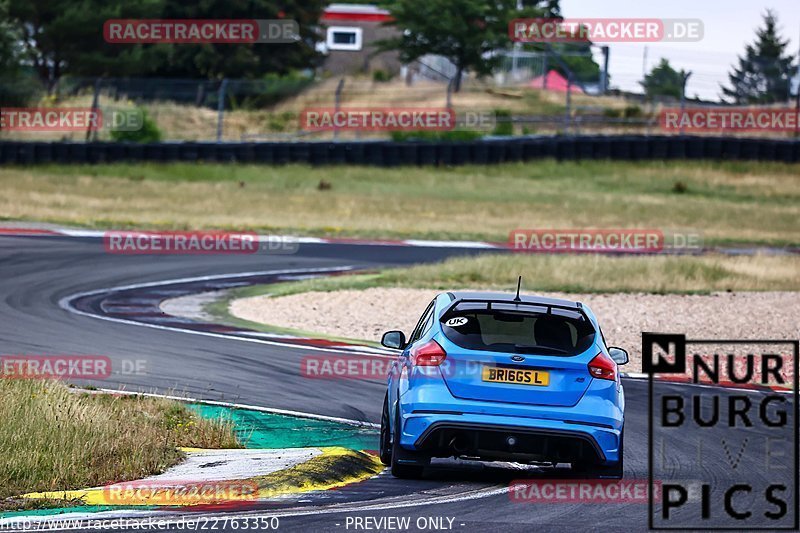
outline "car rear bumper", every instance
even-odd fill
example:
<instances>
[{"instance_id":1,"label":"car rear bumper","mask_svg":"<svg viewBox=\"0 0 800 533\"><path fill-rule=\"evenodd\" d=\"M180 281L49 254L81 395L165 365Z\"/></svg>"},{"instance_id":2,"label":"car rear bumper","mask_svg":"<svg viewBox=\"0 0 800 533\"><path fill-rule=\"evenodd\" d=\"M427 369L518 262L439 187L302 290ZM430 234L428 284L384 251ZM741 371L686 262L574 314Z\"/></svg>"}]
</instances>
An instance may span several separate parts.
<instances>
[{"instance_id":1,"label":"car rear bumper","mask_svg":"<svg viewBox=\"0 0 800 533\"><path fill-rule=\"evenodd\" d=\"M541 406L458 399L453 397L445 387L428 384L407 390L400 400L400 414L401 426L400 443L405 449L422 451L432 456L470 456L493 460L507 460L521 462L544 461L571 462L584 460L602 464L616 463L619 459L620 438L623 425L623 397L617 398L616 383L593 379L587 392L575 406Z\"/></svg>"},{"instance_id":2,"label":"car rear bumper","mask_svg":"<svg viewBox=\"0 0 800 533\"><path fill-rule=\"evenodd\" d=\"M404 417L400 443L405 448L424 452L433 456L446 457L457 455L497 460L573 462L579 460L605 464L619 461L620 431L611 428L543 419L522 419L506 416L450 413L411 413Z\"/></svg>"}]
</instances>

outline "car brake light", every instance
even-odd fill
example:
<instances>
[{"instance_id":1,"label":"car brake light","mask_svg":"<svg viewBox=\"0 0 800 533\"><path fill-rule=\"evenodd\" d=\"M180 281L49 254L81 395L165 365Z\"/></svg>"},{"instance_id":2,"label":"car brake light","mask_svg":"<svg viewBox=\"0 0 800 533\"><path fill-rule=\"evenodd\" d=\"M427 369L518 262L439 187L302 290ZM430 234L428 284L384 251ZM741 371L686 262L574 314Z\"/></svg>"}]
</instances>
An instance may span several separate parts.
<instances>
[{"instance_id":1,"label":"car brake light","mask_svg":"<svg viewBox=\"0 0 800 533\"><path fill-rule=\"evenodd\" d=\"M608 356L601 352L595 357L591 361L588 365L588 369L591 376L599 379L616 380L617 376L617 364Z\"/></svg>"},{"instance_id":2,"label":"car brake light","mask_svg":"<svg viewBox=\"0 0 800 533\"><path fill-rule=\"evenodd\" d=\"M436 341L432 340L423 345L412 349L411 352L413 363L418 366L440 366L446 357L446 352Z\"/></svg>"}]
</instances>

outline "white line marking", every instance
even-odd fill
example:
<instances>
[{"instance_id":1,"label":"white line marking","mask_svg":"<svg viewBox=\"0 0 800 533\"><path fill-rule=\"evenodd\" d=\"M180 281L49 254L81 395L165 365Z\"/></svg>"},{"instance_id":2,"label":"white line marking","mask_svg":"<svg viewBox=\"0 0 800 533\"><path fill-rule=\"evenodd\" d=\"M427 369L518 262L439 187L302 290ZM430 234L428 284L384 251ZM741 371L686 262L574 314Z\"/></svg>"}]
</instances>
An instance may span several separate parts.
<instances>
[{"instance_id":1,"label":"white line marking","mask_svg":"<svg viewBox=\"0 0 800 533\"><path fill-rule=\"evenodd\" d=\"M406 500L387 503L357 503L352 504L344 503L340 509L336 505L313 509L278 511L269 511L244 513L202 514L202 518L224 517L229 520L258 519L258 518L314 516L324 514L335 514L385 510L461 502L490 497L508 493L509 487L503 486L479 489L458 495L451 495L427 498L423 500L410 501ZM199 516L185 515L181 516L167 515L162 511L115 510L90 514L86 513L71 513L47 516L30 516L24 517L33 522L39 522L77 520L91 521L96 520L105 520L117 517L134 517L159 516L159 523L163 523L165 527L169 525L185 524L187 520L197 520ZM15 518L0 519L0 524L13 521Z\"/></svg>"},{"instance_id":2,"label":"white line marking","mask_svg":"<svg viewBox=\"0 0 800 533\"><path fill-rule=\"evenodd\" d=\"M307 273L316 272L322 274L330 272L338 272L354 270L356 266L343 266L341 267L327 267L296 269L290 269L266 271L258 271L201 276L181 278L151 282L145 282L132 284L77 293L63 298L59 302L60 306L62 301L76 299L80 297L89 296L106 292L110 292L175 284L178 283L188 283L198 281L203 281L232 278L237 277L249 277L263 275L279 275L299 273Z\"/></svg>"},{"instance_id":3,"label":"white line marking","mask_svg":"<svg viewBox=\"0 0 800 533\"><path fill-rule=\"evenodd\" d=\"M102 388L97 390L104 393L161 398L186 402L240 409L244 409L275 414L320 420L341 423L354 426L370 428L380 428L379 424L343 418L304 412L244 404L210 400L197 399L185 396L168 395L155 393L148 393L114 389L106 389Z\"/></svg>"},{"instance_id":4,"label":"white line marking","mask_svg":"<svg viewBox=\"0 0 800 533\"><path fill-rule=\"evenodd\" d=\"M299 244L336 244L382 246L401 246L447 248L490 249L499 249L509 247L503 243L494 243L483 241L426 240L412 239L397 241L387 241L354 239L350 241L346 239L307 237L301 237L289 235L264 235L258 234L257 238L259 242L266 242L272 239L289 239ZM106 235L107 231L64 228L57 228L50 231L69 237L86 238L102 238ZM118 230L122 231L136 231L134 230ZM38 236L38 234L31 234L31 236ZM0 228L1 233L4 228ZM159 233L157 229L154 233Z\"/></svg>"},{"instance_id":5,"label":"white line marking","mask_svg":"<svg viewBox=\"0 0 800 533\"><path fill-rule=\"evenodd\" d=\"M452 248L464 248L487 249L498 249L507 248L507 246L499 243L493 243L481 241L446 241L424 240L412 240L404 240L402 243L408 246L419 247Z\"/></svg>"}]
</instances>

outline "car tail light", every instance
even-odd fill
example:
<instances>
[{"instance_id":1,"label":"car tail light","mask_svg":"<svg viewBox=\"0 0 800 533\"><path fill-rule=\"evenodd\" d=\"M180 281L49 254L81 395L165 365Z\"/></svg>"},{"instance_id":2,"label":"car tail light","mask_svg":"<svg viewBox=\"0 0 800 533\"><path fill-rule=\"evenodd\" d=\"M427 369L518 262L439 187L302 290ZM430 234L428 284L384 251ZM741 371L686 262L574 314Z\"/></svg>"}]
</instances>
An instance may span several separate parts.
<instances>
[{"instance_id":1,"label":"car tail light","mask_svg":"<svg viewBox=\"0 0 800 533\"><path fill-rule=\"evenodd\" d=\"M616 380L617 376L617 364L608 356L601 352L588 364L588 369L591 376L599 379Z\"/></svg>"},{"instance_id":2,"label":"car tail light","mask_svg":"<svg viewBox=\"0 0 800 533\"><path fill-rule=\"evenodd\" d=\"M436 341L432 340L423 345L412 349L411 352L413 363L418 366L438 366L442 364L446 357L446 352Z\"/></svg>"}]
</instances>

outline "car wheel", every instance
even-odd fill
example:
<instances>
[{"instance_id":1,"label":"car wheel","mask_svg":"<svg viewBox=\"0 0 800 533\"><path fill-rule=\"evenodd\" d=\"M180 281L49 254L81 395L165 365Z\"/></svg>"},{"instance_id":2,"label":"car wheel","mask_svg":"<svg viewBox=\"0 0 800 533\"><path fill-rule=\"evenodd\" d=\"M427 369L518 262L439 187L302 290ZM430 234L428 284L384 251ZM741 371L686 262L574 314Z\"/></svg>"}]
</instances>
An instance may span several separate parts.
<instances>
[{"instance_id":1,"label":"car wheel","mask_svg":"<svg viewBox=\"0 0 800 533\"><path fill-rule=\"evenodd\" d=\"M404 449L399 445L400 437L396 435L392 438L391 469L392 475L398 478L407 479L416 479L421 477L423 473L425 463L427 462L425 457L419 454ZM396 411L394 430L398 433L400 426L399 407Z\"/></svg>"},{"instance_id":2,"label":"car wheel","mask_svg":"<svg viewBox=\"0 0 800 533\"><path fill-rule=\"evenodd\" d=\"M387 466L391 464L392 455L391 430L389 422L388 397L388 391L383 403L383 408L381 420L380 436L379 455L380 461Z\"/></svg>"}]
</instances>

